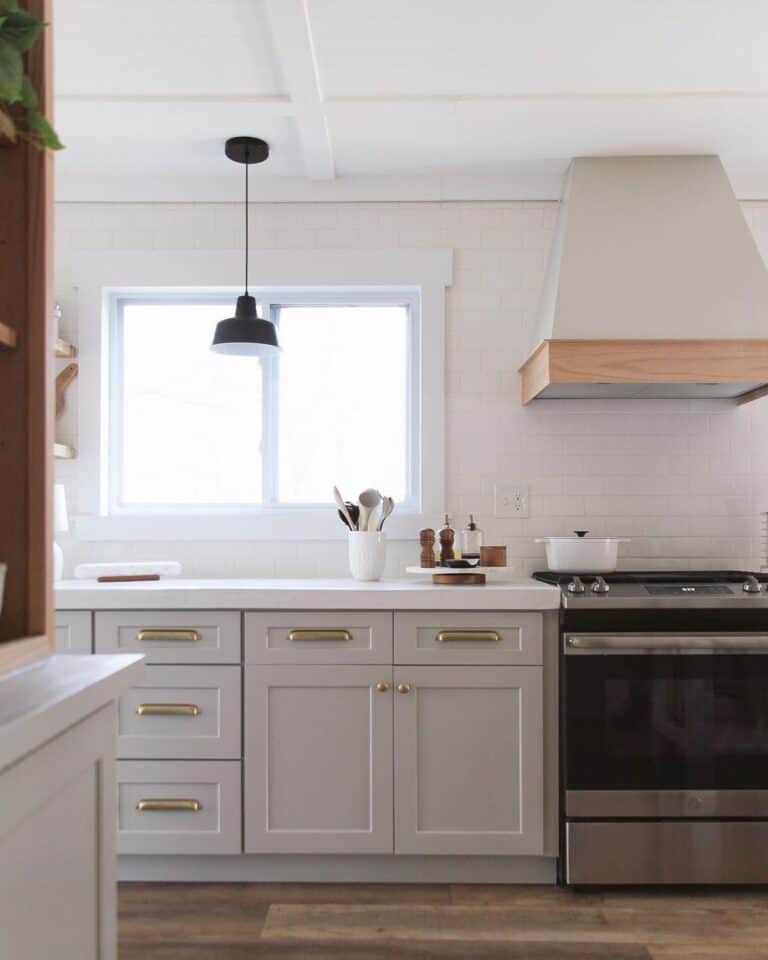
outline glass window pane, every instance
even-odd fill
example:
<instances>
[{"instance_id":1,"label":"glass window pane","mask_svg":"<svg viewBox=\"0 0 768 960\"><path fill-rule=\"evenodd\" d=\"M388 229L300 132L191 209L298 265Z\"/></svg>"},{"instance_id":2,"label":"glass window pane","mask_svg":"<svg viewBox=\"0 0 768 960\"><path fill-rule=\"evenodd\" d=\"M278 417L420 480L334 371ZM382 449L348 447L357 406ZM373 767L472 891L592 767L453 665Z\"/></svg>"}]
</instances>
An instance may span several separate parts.
<instances>
[{"instance_id":1,"label":"glass window pane","mask_svg":"<svg viewBox=\"0 0 768 960\"><path fill-rule=\"evenodd\" d=\"M281 345L279 384L279 457L278 480L279 501L290 503L322 503L332 501L332 485L338 485L345 498L354 500L362 489L372 486L401 501L407 494L407 410L409 314L405 305L323 306L283 306L279 312L279 334Z\"/></svg>"},{"instance_id":2,"label":"glass window pane","mask_svg":"<svg viewBox=\"0 0 768 960\"><path fill-rule=\"evenodd\" d=\"M232 504L262 501L262 367L258 359L216 355L209 350L216 322L231 314L232 302L216 303L156 303L126 302L123 306L123 371L122 502L126 504Z\"/></svg>"}]
</instances>

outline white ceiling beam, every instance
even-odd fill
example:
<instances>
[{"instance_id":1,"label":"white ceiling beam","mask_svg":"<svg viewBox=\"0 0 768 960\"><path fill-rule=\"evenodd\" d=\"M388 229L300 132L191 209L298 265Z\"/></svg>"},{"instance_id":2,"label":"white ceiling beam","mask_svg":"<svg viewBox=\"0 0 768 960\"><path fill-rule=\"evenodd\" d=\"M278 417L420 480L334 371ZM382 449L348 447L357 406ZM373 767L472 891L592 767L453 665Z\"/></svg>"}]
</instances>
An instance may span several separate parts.
<instances>
[{"instance_id":1,"label":"white ceiling beam","mask_svg":"<svg viewBox=\"0 0 768 960\"><path fill-rule=\"evenodd\" d=\"M266 9L272 31L278 59L292 104L292 111L296 121L307 174L310 179L325 180L335 178L335 165L327 119L325 114L310 20L305 0L267 0Z\"/></svg>"}]
</instances>

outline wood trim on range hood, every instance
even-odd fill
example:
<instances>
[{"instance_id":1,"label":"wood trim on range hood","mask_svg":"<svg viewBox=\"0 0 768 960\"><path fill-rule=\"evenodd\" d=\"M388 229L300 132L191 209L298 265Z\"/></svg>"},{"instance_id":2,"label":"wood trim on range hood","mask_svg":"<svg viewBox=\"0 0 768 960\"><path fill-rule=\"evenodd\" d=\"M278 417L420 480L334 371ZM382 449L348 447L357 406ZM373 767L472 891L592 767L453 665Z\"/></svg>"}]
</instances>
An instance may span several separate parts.
<instances>
[{"instance_id":1,"label":"wood trim on range hood","mask_svg":"<svg viewBox=\"0 0 768 960\"><path fill-rule=\"evenodd\" d=\"M523 405L537 398L619 397L623 398L676 397L707 397L732 398L741 404L768 394L768 338L755 339L544 339L520 368Z\"/></svg>"}]
</instances>

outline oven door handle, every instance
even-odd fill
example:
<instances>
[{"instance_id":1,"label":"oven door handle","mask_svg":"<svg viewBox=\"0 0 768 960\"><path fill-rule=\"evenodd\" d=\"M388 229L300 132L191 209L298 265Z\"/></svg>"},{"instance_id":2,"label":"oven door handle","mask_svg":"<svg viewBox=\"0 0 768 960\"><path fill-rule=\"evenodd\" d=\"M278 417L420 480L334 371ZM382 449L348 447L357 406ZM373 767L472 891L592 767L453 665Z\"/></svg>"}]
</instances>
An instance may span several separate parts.
<instances>
[{"instance_id":1,"label":"oven door handle","mask_svg":"<svg viewBox=\"0 0 768 960\"><path fill-rule=\"evenodd\" d=\"M768 635L747 633L719 634L620 634L565 634L565 653L636 652L643 652L730 651L746 651L763 650L768 652Z\"/></svg>"}]
</instances>

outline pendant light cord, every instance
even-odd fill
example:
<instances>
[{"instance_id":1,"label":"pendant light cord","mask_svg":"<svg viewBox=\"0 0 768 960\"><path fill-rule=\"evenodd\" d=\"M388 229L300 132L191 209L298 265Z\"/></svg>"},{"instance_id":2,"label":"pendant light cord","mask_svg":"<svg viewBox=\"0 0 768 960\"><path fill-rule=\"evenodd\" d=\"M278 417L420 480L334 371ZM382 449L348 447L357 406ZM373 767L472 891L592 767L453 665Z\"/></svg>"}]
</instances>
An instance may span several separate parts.
<instances>
[{"instance_id":1,"label":"pendant light cord","mask_svg":"<svg viewBox=\"0 0 768 960\"><path fill-rule=\"evenodd\" d=\"M249 244L249 220L248 216L249 194L249 178L248 174L249 164L249 151L246 146L245 157L245 295L248 295L248 288Z\"/></svg>"}]
</instances>

